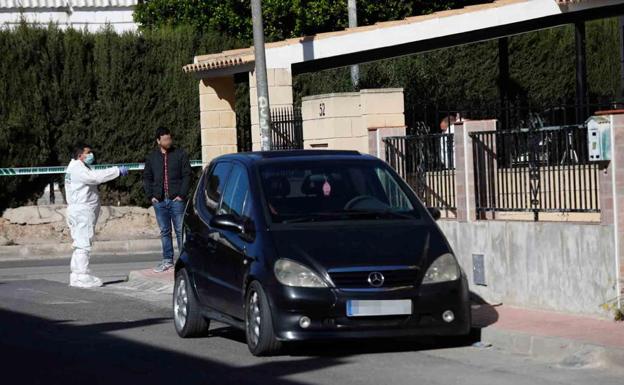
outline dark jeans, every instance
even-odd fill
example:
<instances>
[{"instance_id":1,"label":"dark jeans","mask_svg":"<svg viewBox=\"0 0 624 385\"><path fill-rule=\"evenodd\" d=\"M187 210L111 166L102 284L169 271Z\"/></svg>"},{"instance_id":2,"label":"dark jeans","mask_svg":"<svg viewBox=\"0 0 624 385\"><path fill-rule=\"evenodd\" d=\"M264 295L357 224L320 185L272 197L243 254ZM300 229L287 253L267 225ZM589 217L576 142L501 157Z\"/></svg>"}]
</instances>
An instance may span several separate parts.
<instances>
[{"instance_id":1,"label":"dark jeans","mask_svg":"<svg viewBox=\"0 0 624 385\"><path fill-rule=\"evenodd\" d=\"M160 229L160 233L163 252L163 262L173 263L174 255L174 249L172 239L172 222L175 232L178 245L178 250L182 249L183 216L184 214L186 203L183 201L177 201L166 199L153 205L155 210L156 218Z\"/></svg>"}]
</instances>

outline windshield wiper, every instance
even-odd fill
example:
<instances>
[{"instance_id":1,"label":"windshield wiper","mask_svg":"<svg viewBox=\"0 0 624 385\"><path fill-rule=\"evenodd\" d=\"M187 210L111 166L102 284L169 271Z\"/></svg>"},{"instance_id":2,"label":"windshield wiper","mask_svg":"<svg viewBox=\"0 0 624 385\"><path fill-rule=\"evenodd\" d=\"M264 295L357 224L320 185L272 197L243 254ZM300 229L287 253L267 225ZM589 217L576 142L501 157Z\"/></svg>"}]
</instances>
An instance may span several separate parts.
<instances>
[{"instance_id":1,"label":"windshield wiper","mask_svg":"<svg viewBox=\"0 0 624 385\"><path fill-rule=\"evenodd\" d=\"M314 213L290 219L283 220L282 223L295 223L312 222L319 221L330 220L342 217L345 218L344 214L339 212L327 212L325 213Z\"/></svg>"},{"instance_id":2,"label":"windshield wiper","mask_svg":"<svg viewBox=\"0 0 624 385\"><path fill-rule=\"evenodd\" d=\"M371 216L381 218L391 218L412 219L416 219L416 217L406 212L398 212L390 210L345 210L340 212L350 216Z\"/></svg>"},{"instance_id":3,"label":"windshield wiper","mask_svg":"<svg viewBox=\"0 0 624 385\"><path fill-rule=\"evenodd\" d=\"M282 223L297 223L323 221L341 219L355 219L365 217L380 218L378 219L387 218L412 219L416 219L416 217L407 213L387 210L342 210L338 211L315 213L282 221Z\"/></svg>"}]
</instances>

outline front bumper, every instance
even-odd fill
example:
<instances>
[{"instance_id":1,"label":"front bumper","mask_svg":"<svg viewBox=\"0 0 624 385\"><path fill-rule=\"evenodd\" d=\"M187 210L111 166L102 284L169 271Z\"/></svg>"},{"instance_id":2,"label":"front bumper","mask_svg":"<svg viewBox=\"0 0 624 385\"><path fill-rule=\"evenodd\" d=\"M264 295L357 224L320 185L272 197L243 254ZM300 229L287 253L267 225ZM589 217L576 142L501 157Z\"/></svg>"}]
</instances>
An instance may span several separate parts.
<instances>
[{"instance_id":1,"label":"front bumper","mask_svg":"<svg viewBox=\"0 0 624 385\"><path fill-rule=\"evenodd\" d=\"M334 288L324 289L295 288L276 285L269 290L275 332L278 339L284 341L323 340L341 338L366 338L416 336L441 336L466 335L470 332L471 322L468 286L465 277L456 281L390 291L348 291ZM411 315L374 317L346 317L347 300L362 300L382 300L411 299L413 304ZM450 309L456 317L452 322L445 322L441 314ZM302 316L310 317L311 321L310 326L304 329L298 324Z\"/></svg>"}]
</instances>

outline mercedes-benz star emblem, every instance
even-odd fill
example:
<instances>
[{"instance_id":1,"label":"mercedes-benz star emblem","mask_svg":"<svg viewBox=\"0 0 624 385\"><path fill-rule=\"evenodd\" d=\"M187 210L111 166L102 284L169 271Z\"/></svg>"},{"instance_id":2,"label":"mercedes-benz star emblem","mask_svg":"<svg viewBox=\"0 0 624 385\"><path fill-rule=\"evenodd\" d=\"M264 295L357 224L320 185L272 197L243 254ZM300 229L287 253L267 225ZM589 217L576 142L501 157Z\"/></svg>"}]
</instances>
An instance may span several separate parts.
<instances>
[{"instance_id":1,"label":"mercedes-benz star emblem","mask_svg":"<svg viewBox=\"0 0 624 385\"><path fill-rule=\"evenodd\" d=\"M369 274L368 279L368 283L372 286L377 288L382 286L384 284L385 278L382 273L378 272L373 272Z\"/></svg>"}]
</instances>

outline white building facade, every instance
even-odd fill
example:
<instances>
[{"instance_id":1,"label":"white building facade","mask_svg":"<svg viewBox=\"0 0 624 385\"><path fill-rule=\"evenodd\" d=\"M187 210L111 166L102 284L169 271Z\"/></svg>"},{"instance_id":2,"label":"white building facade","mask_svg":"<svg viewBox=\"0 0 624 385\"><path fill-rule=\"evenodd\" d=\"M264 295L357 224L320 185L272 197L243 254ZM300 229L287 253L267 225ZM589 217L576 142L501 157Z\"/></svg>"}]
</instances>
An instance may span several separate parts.
<instances>
[{"instance_id":1,"label":"white building facade","mask_svg":"<svg viewBox=\"0 0 624 385\"><path fill-rule=\"evenodd\" d=\"M0 27L12 27L18 25L23 20L29 23L45 25L52 23L58 24L60 28L71 28L96 32L109 24L115 32L136 31L138 26L133 19L133 11L139 0L0 0Z\"/></svg>"}]
</instances>

